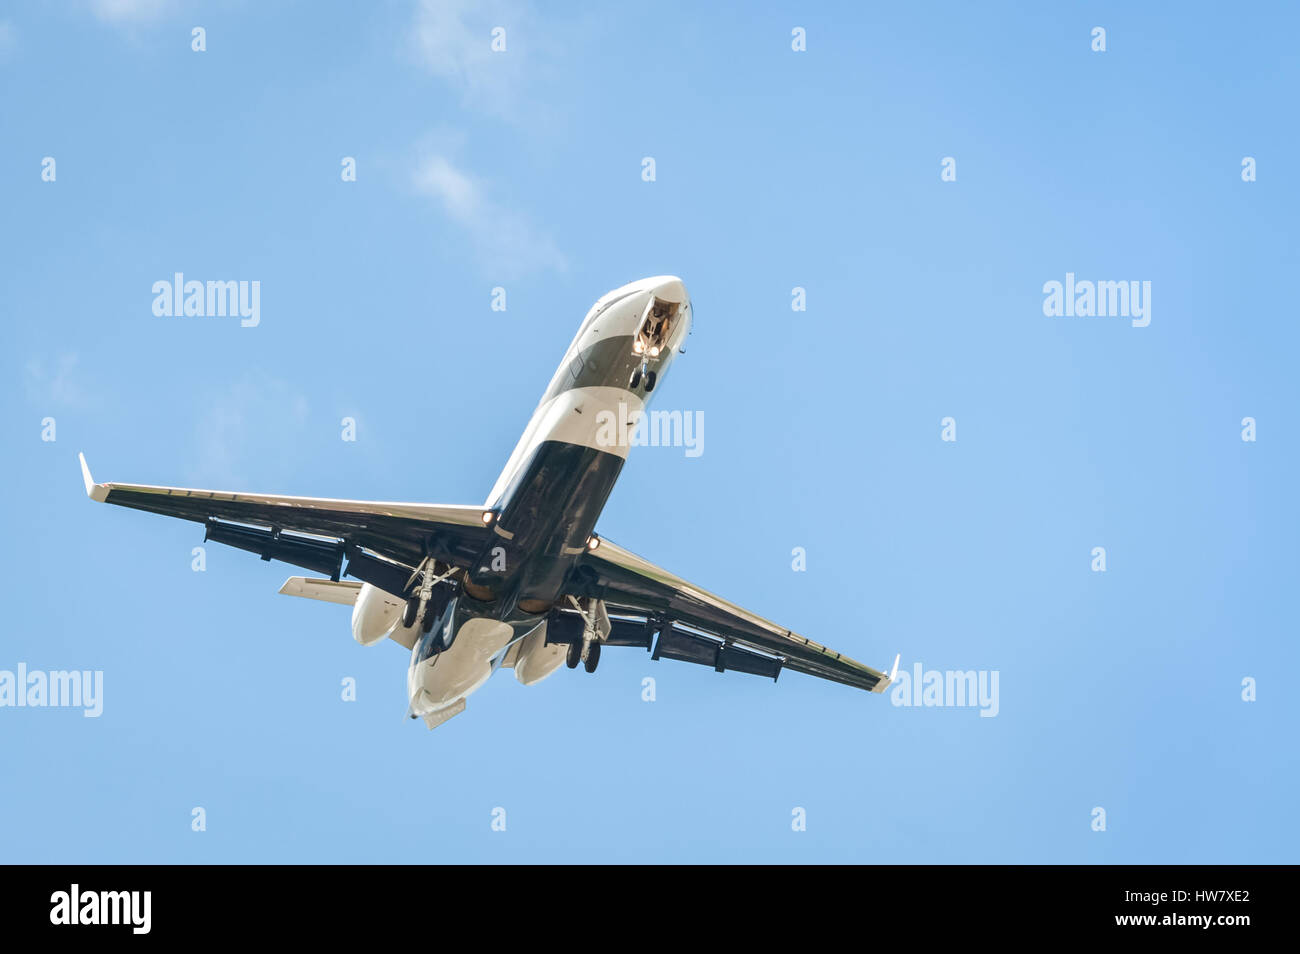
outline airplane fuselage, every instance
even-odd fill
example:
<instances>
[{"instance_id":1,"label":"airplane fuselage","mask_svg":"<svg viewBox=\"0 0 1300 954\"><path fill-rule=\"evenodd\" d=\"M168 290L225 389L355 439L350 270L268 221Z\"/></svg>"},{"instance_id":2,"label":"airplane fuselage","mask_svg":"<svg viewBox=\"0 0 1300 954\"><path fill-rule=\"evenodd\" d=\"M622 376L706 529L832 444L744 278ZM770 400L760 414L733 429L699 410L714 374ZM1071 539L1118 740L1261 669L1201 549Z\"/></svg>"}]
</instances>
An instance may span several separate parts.
<instances>
[{"instance_id":1,"label":"airplane fuselage","mask_svg":"<svg viewBox=\"0 0 1300 954\"><path fill-rule=\"evenodd\" d=\"M465 698L490 677L512 643L520 643L514 655L517 678L531 684L551 673L563 659L564 646L545 645L543 621L559 600L581 553L600 544L593 531L626 459L631 429L690 331L693 311L682 281L670 276L632 282L601 297L587 314L487 500L491 538L476 561L461 576L436 625L415 641L408 673L408 688L412 714L435 719L462 711ZM372 596L358 600L358 607L381 604Z\"/></svg>"}]
</instances>

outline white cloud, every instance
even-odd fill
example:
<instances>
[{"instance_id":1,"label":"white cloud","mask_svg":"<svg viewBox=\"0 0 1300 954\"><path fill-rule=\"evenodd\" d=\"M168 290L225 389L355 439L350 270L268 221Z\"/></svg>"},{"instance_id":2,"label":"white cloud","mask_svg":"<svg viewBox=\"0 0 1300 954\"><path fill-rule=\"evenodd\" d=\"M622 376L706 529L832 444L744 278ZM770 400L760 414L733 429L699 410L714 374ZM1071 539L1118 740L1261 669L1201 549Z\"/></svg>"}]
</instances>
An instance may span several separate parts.
<instances>
[{"instance_id":1,"label":"white cloud","mask_svg":"<svg viewBox=\"0 0 1300 954\"><path fill-rule=\"evenodd\" d=\"M93 403L83 386L82 375L78 373L79 357L76 353L64 353L50 363L40 358L32 358L27 365L27 391L30 398L34 403L81 409Z\"/></svg>"},{"instance_id":2,"label":"white cloud","mask_svg":"<svg viewBox=\"0 0 1300 954\"><path fill-rule=\"evenodd\" d=\"M417 60L428 72L461 91L467 105L519 122L533 118L539 103L525 104L523 95L530 87L535 88L550 71L550 63L557 54L553 42L538 43L538 21L528 3L510 0L419 0L409 38ZM492 50L493 29L503 28L506 50L498 52Z\"/></svg>"},{"instance_id":3,"label":"white cloud","mask_svg":"<svg viewBox=\"0 0 1300 954\"><path fill-rule=\"evenodd\" d=\"M465 231L473 245L485 272L508 280L529 272L550 268L563 270L568 263L550 236L540 231L522 214L503 206L490 197L482 183L460 169L443 154L430 154L420 161L413 176L413 184L418 192L438 202L449 219Z\"/></svg>"},{"instance_id":4,"label":"white cloud","mask_svg":"<svg viewBox=\"0 0 1300 954\"><path fill-rule=\"evenodd\" d=\"M115 24L142 23L156 21L169 12L173 6L173 0L91 0L91 9L95 16L102 21Z\"/></svg>"},{"instance_id":5,"label":"white cloud","mask_svg":"<svg viewBox=\"0 0 1300 954\"><path fill-rule=\"evenodd\" d=\"M480 187L466 175L456 168L444 156L435 156L427 158L415 173L415 183L418 190L424 194L440 199L451 216L463 222L476 218L483 207Z\"/></svg>"},{"instance_id":6,"label":"white cloud","mask_svg":"<svg viewBox=\"0 0 1300 954\"><path fill-rule=\"evenodd\" d=\"M199 423L197 434L198 445L194 471L194 479L207 482L204 486L229 485L236 488L245 482L245 466L257 459L259 473L276 477L274 465L283 463L283 448L299 436L309 418L309 404L305 396L284 381L264 373L248 372L225 388L208 396L205 411Z\"/></svg>"}]
</instances>

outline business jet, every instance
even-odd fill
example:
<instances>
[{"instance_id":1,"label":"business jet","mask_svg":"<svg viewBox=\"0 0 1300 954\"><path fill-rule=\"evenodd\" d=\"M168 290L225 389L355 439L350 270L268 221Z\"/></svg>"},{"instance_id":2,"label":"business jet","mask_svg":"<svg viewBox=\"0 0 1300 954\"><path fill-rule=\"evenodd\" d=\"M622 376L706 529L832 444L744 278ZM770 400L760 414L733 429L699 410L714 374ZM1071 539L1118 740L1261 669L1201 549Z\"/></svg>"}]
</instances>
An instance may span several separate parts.
<instances>
[{"instance_id":1,"label":"business jet","mask_svg":"<svg viewBox=\"0 0 1300 954\"><path fill-rule=\"evenodd\" d=\"M79 456L86 492L92 500L204 523L206 539L312 571L319 577L289 577L280 593L352 606L352 636L366 647L388 639L409 651L407 679L409 714L434 728L465 710L467 698L500 668L512 669L520 684L534 685L564 666L594 673L605 647L638 647L656 660L669 659L775 679L785 668L880 694L888 687L898 668L887 675L741 608L649 562L596 533L594 527L634 442L610 433L609 420L635 424L691 329L693 308L681 279L664 275L633 282L604 295L589 310L499 478L482 506L358 501L94 482L83 454Z\"/></svg>"}]
</instances>

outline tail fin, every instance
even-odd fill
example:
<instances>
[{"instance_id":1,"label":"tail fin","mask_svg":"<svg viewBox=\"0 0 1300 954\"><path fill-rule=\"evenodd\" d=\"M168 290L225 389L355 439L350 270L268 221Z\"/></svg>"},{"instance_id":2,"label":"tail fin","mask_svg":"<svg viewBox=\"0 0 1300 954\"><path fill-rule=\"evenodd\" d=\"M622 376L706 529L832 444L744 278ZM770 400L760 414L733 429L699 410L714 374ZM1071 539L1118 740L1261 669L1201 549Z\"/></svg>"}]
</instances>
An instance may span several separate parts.
<instances>
[{"instance_id":1,"label":"tail fin","mask_svg":"<svg viewBox=\"0 0 1300 954\"><path fill-rule=\"evenodd\" d=\"M428 728L432 730L465 710L466 706L466 700L462 698L457 702L447 707L426 713L422 717Z\"/></svg>"}]
</instances>

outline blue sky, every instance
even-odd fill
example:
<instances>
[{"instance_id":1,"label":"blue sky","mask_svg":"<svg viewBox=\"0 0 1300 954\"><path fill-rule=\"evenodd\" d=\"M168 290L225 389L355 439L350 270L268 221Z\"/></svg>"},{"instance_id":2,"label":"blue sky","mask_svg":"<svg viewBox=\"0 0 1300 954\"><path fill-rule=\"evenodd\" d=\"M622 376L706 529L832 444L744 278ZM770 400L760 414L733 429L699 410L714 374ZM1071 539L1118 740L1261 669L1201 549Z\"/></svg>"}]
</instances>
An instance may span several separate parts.
<instances>
[{"instance_id":1,"label":"blue sky","mask_svg":"<svg viewBox=\"0 0 1300 954\"><path fill-rule=\"evenodd\" d=\"M7 605L0 668L103 670L104 712L0 707L0 860L35 862L404 861L1293 862L1297 859L1296 651L1297 243L1294 6L1135 8L1130 5L640 5L584 11L557 4L196 4L107 0L7 7L0 17L0 217ZM347 609L276 595L291 568L211 545L205 573L190 570L200 526L91 504L84 498L75 453L85 451L98 479L369 499L481 503L590 302L625 281L665 273L683 276L699 313L690 346L656 395L656 406L704 415L705 453L643 447L631 457L598 528L649 559L867 664L999 673L997 717L966 707L913 707L788 672L777 683L610 651L595 676L566 671L531 689L500 673L437 732L405 719L405 652L351 641ZM154 317L152 283L173 276L261 282L260 321ZM1066 277L1151 282L1151 321L1045 317L1043 285ZM507 289L507 311L490 310L493 287ZM342 418L357 420L357 441L340 440ZM342 158L356 158L357 181L341 181Z\"/></svg>"}]
</instances>

